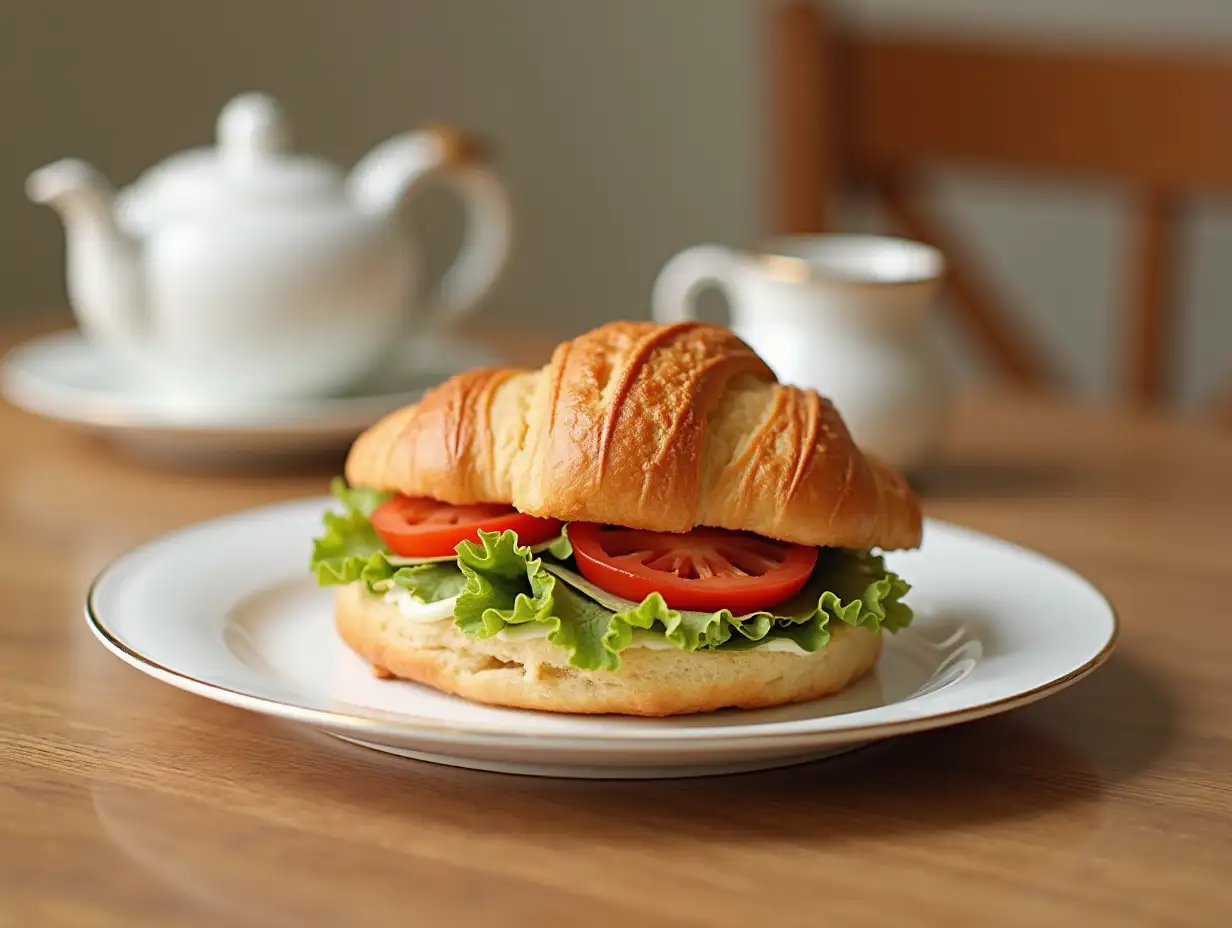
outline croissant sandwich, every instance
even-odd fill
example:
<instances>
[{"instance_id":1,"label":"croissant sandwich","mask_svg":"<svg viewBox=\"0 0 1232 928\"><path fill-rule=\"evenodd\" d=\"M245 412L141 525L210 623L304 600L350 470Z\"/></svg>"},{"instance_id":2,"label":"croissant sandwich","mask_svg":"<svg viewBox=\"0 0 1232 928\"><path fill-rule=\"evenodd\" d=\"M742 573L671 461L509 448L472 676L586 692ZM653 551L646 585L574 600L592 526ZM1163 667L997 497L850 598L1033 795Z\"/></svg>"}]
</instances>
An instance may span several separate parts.
<instances>
[{"instance_id":1,"label":"croissant sandwich","mask_svg":"<svg viewBox=\"0 0 1232 928\"><path fill-rule=\"evenodd\" d=\"M885 568L880 551L918 546L922 532L919 502L904 480L876 457L860 452L833 406L815 393L779 384L765 363L733 333L713 325L616 322L561 344L540 370L486 369L460 374L373 426L356 440L334 491L342 506L325 514L325 532L314 544L312 566L320 584L336 586L336 625L341 638L381 676L404 678L484 703L560 712L655 716L785 704L835 693L870 671L879 656L882 630L896 631L911 621L906 582Z\"/></svg>"}]
</instances>

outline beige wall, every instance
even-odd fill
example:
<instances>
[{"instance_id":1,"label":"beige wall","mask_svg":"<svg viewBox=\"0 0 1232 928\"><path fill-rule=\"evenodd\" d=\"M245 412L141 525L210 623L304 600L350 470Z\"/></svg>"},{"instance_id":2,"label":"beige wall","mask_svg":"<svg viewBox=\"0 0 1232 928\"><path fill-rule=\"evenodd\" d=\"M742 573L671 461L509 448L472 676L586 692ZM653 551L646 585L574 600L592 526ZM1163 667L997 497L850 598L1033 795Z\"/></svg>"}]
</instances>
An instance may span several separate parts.
<instances>
[{"instance_id":1,"label":"beige wall","mask_svg":"<svg viewBox=\"0 0 1232 928\"><path fill-rule=\"evenodd\" d=\"M0 2L0 249L0 315L62 303L61 236L53 214L26 203L20 186L30 168L65 154L85 156L122 184L157 156L208 140L218 106L237 89L266 88L284 100L302 146L349 164L379 137L430 120L452 120L491 138L520 209L520 243L512 271L485 313L577 328L617 316L645 315L648 285L661 262L679 247L699 239L751 244L761 232L762 99L758 0L164 0ZM1124 203L1118 190L1008 183L1002 177L940 177L935 196L990 260L1032 329L1085 391L1102 394L1114 380ZM1232 48L1232 4L1213 0L1034 0L857 0L846 5L870 26L1143 40L1206 41ZM1232 228L1226 202L1210 199L1193 210L1185 285L1185 391L1192 395L1232 364ZM436 265L458 231L450 204L432 200L424 211ZM872 221L857 208L852 225Z\"/></svg>"},{"instance_id":2,"label":"beige wall","mask_svg":"<svg viewBox=\"0 0 1232 928\"><path fill-rule=\"evenodd\" d=\"M651 278L664 256L698 238L742 241L755 231L752 58L751 11L743 0L391 0L236 0L68 2L0 3L0 117L6 133L0 152L0 244L4 259L0 295L3 311L62 302L60 233L54 214L25 202L21 182L31 167L66 154L92 160L118 183L128 182L156 156L209 140L218 106L236 90L262 87L281 97L301 146L349 164L382 136L432 120L451 120L489 137L520 209L518 259L488 312L577 325L644 312Z\"/></svg>"}]
</instances>

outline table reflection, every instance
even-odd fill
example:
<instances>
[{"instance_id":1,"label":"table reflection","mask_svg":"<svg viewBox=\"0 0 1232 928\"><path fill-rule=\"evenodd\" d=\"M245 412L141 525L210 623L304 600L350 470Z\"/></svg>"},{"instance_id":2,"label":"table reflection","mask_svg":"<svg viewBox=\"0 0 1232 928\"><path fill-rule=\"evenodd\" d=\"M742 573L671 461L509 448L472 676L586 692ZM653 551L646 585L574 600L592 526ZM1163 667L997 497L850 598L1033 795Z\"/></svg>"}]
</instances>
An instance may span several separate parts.
<instances>
[{"instance_id":1,"label":"table reflection","mask_svg":"<svg viewBox=\"0 0 1232 928\"><path fill-rule=\"evenodd\" d=\"M142 785L99 785L91 792L95 811L111 841L139 866L184 897L236 922L255 925L380 924L412 912L425 925L438 913L465 911L477 922L500 924L512 905L527 922L574 923L587 906L602 905L611 917L661 886L666 874L677 873L677 905L731 883L722 866L734 847L770 865L797 853L816 867L840 864L848 847L859 844L911 846L940 831L971 837L996 823L1000 834L989 853L1012 853L1021 879L1063 867L1072 849L1090 845L1100 827L1097 802L1104 786L1081 751L1018 714L924 735L897 739L833 759L775 771L688 781L565 781L456 770L384 756L286 725L262 723L266 738L246 738L212 752L197 731L180 730L148 749L180 755L192 764L193 789L172 795L175 779L152 792ZM584 851L601 833L611 885L584 878L598 863ZM754 917L756 894L733 892L732 911ZM1049 821L1047 846L1021 839ZM782 890L790 896L809 894L806 881Z\"/></svg>"}]
</instances>

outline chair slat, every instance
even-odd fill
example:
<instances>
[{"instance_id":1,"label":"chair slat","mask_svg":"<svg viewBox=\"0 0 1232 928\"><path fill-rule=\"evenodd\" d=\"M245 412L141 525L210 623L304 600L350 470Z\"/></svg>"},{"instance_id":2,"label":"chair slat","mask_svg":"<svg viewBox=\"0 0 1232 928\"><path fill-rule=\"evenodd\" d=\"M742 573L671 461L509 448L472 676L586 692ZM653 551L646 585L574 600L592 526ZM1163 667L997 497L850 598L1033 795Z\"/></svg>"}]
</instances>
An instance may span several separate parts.
<instances>
[{"instance_id":1,"label":"chair slat","mask_svg":"<svg viewBox=\"0 0 1232 928\"><path fill-rule=\"evenodd\" d=\"M1222 117L1232 111L1232 57L1167 56L1037 48L870 36L851 38L845 51L845 91L851 96L845 141L857 164L876 172L902 170L932 159L952 164L980 164L1122 180L1138 187L1154 189L1232 188L1232 120Z\"/></svg>"}]
</instances>

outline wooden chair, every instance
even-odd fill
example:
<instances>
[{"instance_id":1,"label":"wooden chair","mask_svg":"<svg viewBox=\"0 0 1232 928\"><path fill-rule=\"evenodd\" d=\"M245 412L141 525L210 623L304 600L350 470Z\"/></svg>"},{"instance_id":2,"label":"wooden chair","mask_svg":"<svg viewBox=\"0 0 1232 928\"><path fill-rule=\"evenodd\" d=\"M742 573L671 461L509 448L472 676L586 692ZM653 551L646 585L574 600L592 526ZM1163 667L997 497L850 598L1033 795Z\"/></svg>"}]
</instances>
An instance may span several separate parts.
<instances>
[{"instance_id":1,"label":"wooden chair","mask_svg":"<svg viewBox=\"0 0 1232 928\"><path fill-rule=\"evenodd\" d=\"M777 234L811 233L826 230L839 189L852 182L868 186L904 234L935 244L947 254L954 307L1005 376L1023 387L1046 387L1056 383L1056 374L1019 330L962 242L912 196L922 168L932 164L976 165L1118 181L1135 193L1132 248L1123 265L1132 278L1127 386L1130 397L1143 406L1166 399L1173 382L1170 358L1175 315L1173 295L1178 211L1188 193L1204 188L1232 189L1232 59L1114 53L847 33L820 5L792 1L772 5L772 225Z\"/></svg>"}]
</instances>

